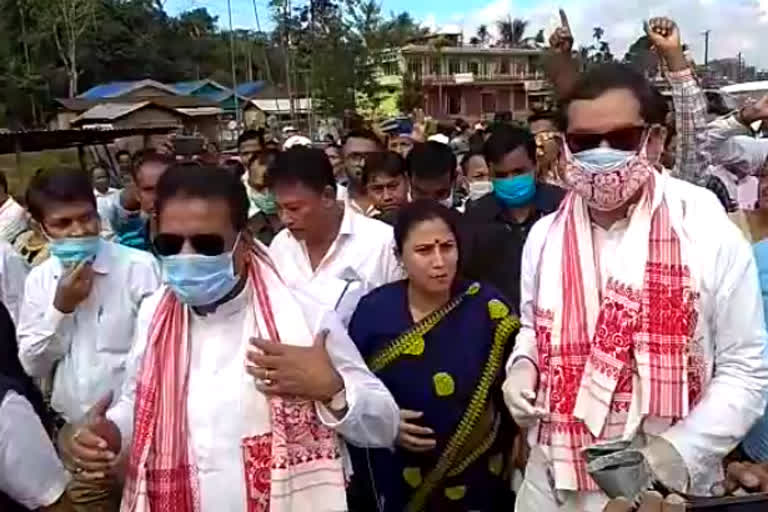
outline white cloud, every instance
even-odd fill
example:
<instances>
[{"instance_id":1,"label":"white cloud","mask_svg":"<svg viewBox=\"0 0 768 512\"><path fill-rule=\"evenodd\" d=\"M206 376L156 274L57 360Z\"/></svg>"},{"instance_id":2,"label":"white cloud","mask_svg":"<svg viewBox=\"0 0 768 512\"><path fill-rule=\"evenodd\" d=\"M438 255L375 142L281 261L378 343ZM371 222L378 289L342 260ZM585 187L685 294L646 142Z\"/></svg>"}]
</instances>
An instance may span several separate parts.
<instances>
[{"instance_id":1,"label":"white cloud","mask_svg":"<svg viewBox=\"0 0 768 512\"><path fill-rule=\"evenodd\" d=\"M593 26L601 26L605 31L604 39L610 42L613 53L619 57L623 56L629 45L642 35L642 21L652 16L670 16L680 24L684 40L689 46L697 63L704 63L704 30L710 30L709 59L734 57L741 51L748 64L768 69L768 52L766 48L766 36L768 32L768 0L645 0L641 2L617 2L613 0L543 0L533 4L524 0L492 0L482 8L466 13L460 24L467 37L473 36L479 24L486 24L495 32L495 22L506 14L529 20L529 35L534 35L542 27L548 35L559 25L558 8L564 5L576 39L576 44L591 44ZM455 26L457 21L454 17L450 20L431 15L434 26L444 27L450 22Z\"/></svg>"}]
</instances>

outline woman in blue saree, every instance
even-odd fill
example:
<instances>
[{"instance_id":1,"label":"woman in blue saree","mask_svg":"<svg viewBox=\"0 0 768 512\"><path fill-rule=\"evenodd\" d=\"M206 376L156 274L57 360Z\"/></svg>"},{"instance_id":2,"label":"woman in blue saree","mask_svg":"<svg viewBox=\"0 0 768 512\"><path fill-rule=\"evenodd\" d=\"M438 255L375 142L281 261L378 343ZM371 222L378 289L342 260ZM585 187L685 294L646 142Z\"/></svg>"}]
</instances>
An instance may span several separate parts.
<instances>
[{"instance_id":1,"label":"woman in blue saree","mask_svg":"<svg viewBox=\"0 0 768 512\"><path fill-rule=\"evenodd\" d=\"M454 213L439 204L429 201L417 201L401 209L395 228L396 247L409 279L379 287L361 300L350 322L350 334L369 366L390 390L401 409L400 432L395 450L369 450L352 448L354 479L351 508L360 512L475 511L511 510L513 503L507 463L515 428L507 416L500 390L506 357L511 349L519 323L504 298L490 286L458 280L456 276L460 253Z\"/></svg>"}]
</instances>

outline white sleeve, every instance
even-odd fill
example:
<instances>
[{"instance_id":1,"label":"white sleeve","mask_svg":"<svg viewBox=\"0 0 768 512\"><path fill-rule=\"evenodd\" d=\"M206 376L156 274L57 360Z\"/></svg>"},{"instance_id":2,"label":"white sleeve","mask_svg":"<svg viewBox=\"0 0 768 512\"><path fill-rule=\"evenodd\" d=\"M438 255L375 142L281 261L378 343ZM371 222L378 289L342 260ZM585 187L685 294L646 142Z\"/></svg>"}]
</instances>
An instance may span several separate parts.
<instances>
[{"instance_id":1,"label":"white sleeve","mask_svg":"<svg viewBox=\"0 0 768 512\"><path fill-rule=\"evenodd\" d=\"M15 324L18 324L20 310L23 299L25 282L28 272L28 266L24 260L10 245L5 250L2 274L2 300L10 314Z\"/></svg>"},{"instance_id":2,"label":"white sleeve","mask_svg":"<svg viewBox=\"0 0 768 512\"><path fill-rule=\"evenodd\" d=\"M316 403L316 408L321 421L327 426L333 428L351 444L362 447L381 448L393 446L399 427L399 409L393 397L384 385L368 368L350 337L335 313L329 312L323 316L317 329L318 332L324 329L329 331L326 341L326 348L334 366L344 381L348 409L343 418L338 419L320 403Z\"/></svg>"},{"instance_id":3,"label":"white sleeve","mask_svg":"<svg viewBox=\"0 0 768 512\"><path fill-rule=\"evenodd\" d=\"M664 433L663 437L672 444L685 461L691 478L691 491L709 493L718 472L713 472L711 468L719 466L723 457L731 451L745 436L753 424L764 412L768 388L768 362L764 356L767 340L762 301L757 272L751 249L735 227L729 223L717 235L722 239L714 271L718 274L714 282L715 301L713 318L699 321L710 321L714 339L714 374L700 401L687 417Z\"/></svg>"},{"instance_id":4,"label":"white sleeve","mask_svg":"<svg viewBox=\"0 0 768 512\"><path fill-rule=\"evenodd\" d=\"M521 357L528 358L536 365L538 365L538 352L534 327L534 306L536 297L537 279L539 261L548 231L553 219L553 216L547 216L537 222L532 228L524 246L521 264L520 283L520 318L521 326L516 338L514 348L506 364L507 373L513 364Z\"/></svg>"},{"instance_id":5,"label":"white sleeve","mask_svg":"<svg viewBox=\"0 0 768 512\"><path fill-rule=\"evenodd\" d=\"M401 280L405 278L405 272L403 267L396 255L394 237L384 246L383 253L380 258L383 274L383 280L381 283L377 283L376 286L380 286Z\"/></svg>"},{"instance_id":6,"label":"white sleeve","mask_svg":"<svg viewBox=\"0 0 768 512\"><path fill-rule=\"evenodd\" d=\"M40 420L27 399L10 390L0 406L0 490L22 505L32 510L51 505L61 497L69 481L69 475L64 468Z\"/></svg>"},{"instance_id":7,"label":"white sleeve","mask_svg":"<svg viewBox=\"0 0 768 512\"><path fill-rule=\"evenodd\" d=\"M73 313L66 314L59 311L53 306L56 284L52 282L52 289L48 290L43 281L42 266L32 271L26 281L24 296L20 313L18 326L19 358L26 372L33 377L48 377L55 363L67 354L71 344L74 327Z\"/></svg>"},{"instance_id":8,"label":"white sleeve","mask_svg":"<svg viewBox=\"0 0 768 512\"><path fill-rule=\"evenodd\" d=\"M155 294L149 297L141 304L137 318L135 340L126 360L126 368L125 377L120 392L120 396L113 399L112 406L106 413L106 417L116 425L121 434L121 442L123 451L131 445L133 431L134 409L137 381L148 340L149 327L159 301L162 296L162 292L158 290Z\"/></svg>"}]
</instances>

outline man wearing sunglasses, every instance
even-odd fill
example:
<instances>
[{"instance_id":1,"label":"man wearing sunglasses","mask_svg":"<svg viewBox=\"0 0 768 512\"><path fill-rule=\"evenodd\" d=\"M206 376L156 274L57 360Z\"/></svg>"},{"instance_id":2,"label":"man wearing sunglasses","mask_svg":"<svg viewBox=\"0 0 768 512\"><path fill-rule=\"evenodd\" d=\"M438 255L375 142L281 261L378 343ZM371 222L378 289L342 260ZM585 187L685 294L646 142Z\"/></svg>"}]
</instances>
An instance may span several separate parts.
<instances>
[{"instance_id":1,"label":"man wearing sunglasses","mask_svg":"<svg viewBox=\"0 0 768 512\"><path fill-rule=\"evenodd\" d=\"M624 65L604 64L587 71L578 79L564 105L565 137L560 141L559 176L568 192L557 212L541 219L530 231L523 254L521 276L521 330L507 365L507 377L503 389L507 406L518 424L529 429L530 458L517 502L517 510L600 512L609 500L590 475L582 450L598 442L630 438L645 457L637 471L650 467L650 477L675 491L702 496L711 495L722 478L722 458L733 450L765 408L768 382L768 361L763 357L766 335L756 269L750 248L711 192L657 170L658 150L650 157L648 147L661 147L660 112L653 90L643 75ZM616 466L600 474L600 481L621 482L631 467Z\"/></svg>"},{"instance_id":2,"label":"man wearing sunglasses","mask_svg":"<svg viewBox=\"0 0 768 512\"><path fill-rule=\"evenodd\" d=\"M51 405L65 421L77 421L106 391L119 391L124 375L126 358L134 340L134 329L140 302L159 287L159 272L155 260L151 255L100 239L100 224L89 176L79 170L55 169L38 173L30 183L26 198L30 214L40 225L49 242L50 258L32 270L27 280L18 329L21 362L32 377L48 377L55 369Z\"/></svg>"},{"instance_id":3,"label":"man wearing sunglasses","mask_svg":"<svg viewBox=\"0 0 768 512\"><path fill-rule=\"evenodd\" d=\"M161 178L157 188L158 231L153 243L161 264L165 285L142 305L138 321L136 344L128 365L128 378L119 399L108 412L89 416L88 421L78 424L65 443L84 474L90 477L112 473L115 457L124 446L130 457L122 503L127 510L200 510L204 512L262 510L282 510L290 512L347 510L339 434L359 446L391 447L397 432L399 413L392 396L366 366L337 317L304 296L294 295L281 279L262 245L246 237L248 202L241 180L219 168L172 167Z\"/></svg>"}]
</instances>

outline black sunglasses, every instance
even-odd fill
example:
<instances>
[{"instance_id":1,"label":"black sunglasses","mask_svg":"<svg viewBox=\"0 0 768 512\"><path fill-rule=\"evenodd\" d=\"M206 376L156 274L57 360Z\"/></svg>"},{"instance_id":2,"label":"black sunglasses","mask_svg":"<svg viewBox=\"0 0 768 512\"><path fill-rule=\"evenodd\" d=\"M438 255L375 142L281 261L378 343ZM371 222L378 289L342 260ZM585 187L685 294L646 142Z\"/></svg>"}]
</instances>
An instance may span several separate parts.
<instances>
[{"instance_id":1,"label":"black sunglasses","mask_svg":"<svg viewBox=\"0 0 768 512\"><path fill-rule=\"evenodd\" d=\"M189 240L192 247L196 253L207 256L216 256L225 252L225 240L221 235L215 234L197 234L187 237L181 235L166 233L160 233L154 239L152 243L156 254L160 256L170 256L179 254L183 248L185 240Z\"/></svg>"},{"instance_id":2,"label":"black sunglasses","mask_svg":"<svg viewBox=\"0 0 768 512\"><path fill-rule=\"evenodd\" d=\"M626 151L635 151L640 147L646 130L646 126L633 126L605 133L570 133L566 134L566 141L571 152L575 153L596 148L600 146L604 140L611 148Z\"/></svg>"}]
</instances>

